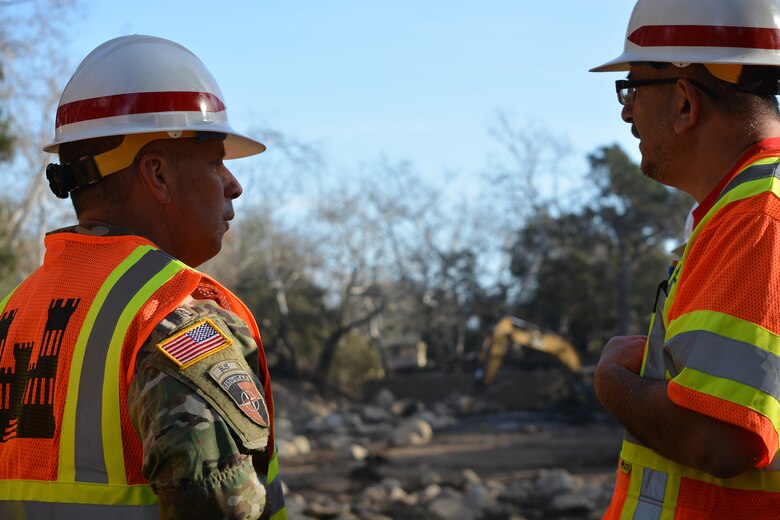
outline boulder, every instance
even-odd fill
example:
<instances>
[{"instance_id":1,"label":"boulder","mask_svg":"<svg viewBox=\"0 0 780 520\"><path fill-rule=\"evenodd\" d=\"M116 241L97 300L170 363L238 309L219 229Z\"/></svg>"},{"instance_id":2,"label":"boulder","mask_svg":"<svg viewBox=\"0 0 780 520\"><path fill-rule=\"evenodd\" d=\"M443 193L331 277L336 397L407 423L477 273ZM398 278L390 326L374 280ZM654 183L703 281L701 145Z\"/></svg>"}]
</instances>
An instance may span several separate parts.
<instances>
[{"instance_id":1,"label":"boulder","mask_svg":"<svg viewBox=\"0 0 780 520\"><path fill-rule=\"evenodd\" d=\"M576 493L563 493L553 497L547 509L550 512L557 515L568 514L586 511L593 509L594 505L588 498Z\"/></svg>"},{"instance_id":2,"label":"boulder","mask_svg":"<svg viewBox=\"0 0 780 520\"><path fill-rule=\"evenodd\" d=\"M301 455L305 455L311 452L312 448L309 440L307 436L301 435L296 435L292 438L291 443L295 448L297 454Z\"/></svg>"},{"instance_id":3,"label":"boulder","mask_svg":"<svg viewBox=\"0 0 780 520\"><path fill-rule=\"evenodd\" d=\"M433 430L428 422L419 418L412 418L404 421L392 432L391 440L394 445L399 446L421 446L429 444L433 437Z\"/></svg>"},{"instance_id":4,"label":"boulder","mask_svg":"<svg viewBox=\"0 0 780 520\"><path fill-rule=\"evenodd\" d=\"M538 491L543 496L550 497L565 493L575 493L581 490L583 486L582 480L573 476L567 471L563 469L558 468L556 469L540 471L539 475L535 483Z\"/></svg>"},{"instance_id":5,"label":"boulder","mask_svg":"<svg viewBox=\"0 0 780 520\"><path fill-rule=\"evenodd\" d=\"M358 461L362 461L366 459L370 453L368 449L360 445L356 444L351 444L348 449L349 453L349 457L353 460Z\"/></svg>"},{"instance_id":6,"label":"boulder","mask_svg":"<svg viewBox=\"0 0 780 520\"><path fill-rule=\"evenodd\" d=\"M433 484L441 484L443 479L439 473L427 466L421 466L418 470L418 479L419 485L423 488Z\"/></svg>"},{"instance_id":7,"label":"boulder","mask_svg":"<svg viewBox=\"0 0 780 520\"><path fill-rule=\"evenodd\" d=\"M374 403L381 408L385 410L389 411L391 407L397 400L394 394L389 390L383 387L374 397Z\"/></svg>"},{"instance_id":8,"label":"boulder","mask_svg":"<svg viewBox=\"0 0 780 520\"><path fill-rule=\"evenodd\" d=\"M475 520L476 516L472 510L468 509L462 497L454 495L450 493L445 496L441 496L432 501L427 507L427 511L431 517L437 520Z\"/></svg>"}]
</instances>

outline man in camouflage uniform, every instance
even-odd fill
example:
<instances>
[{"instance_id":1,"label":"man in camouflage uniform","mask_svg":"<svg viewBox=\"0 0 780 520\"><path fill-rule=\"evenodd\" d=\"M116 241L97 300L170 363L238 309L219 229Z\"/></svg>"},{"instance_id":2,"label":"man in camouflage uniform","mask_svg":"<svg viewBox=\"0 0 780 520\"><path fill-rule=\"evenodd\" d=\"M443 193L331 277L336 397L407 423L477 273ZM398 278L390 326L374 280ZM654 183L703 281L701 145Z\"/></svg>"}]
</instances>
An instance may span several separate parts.
<instances>
[{"instance_id":1,"label":"man in camouflage uniform","mask_svg":"<svg viewBox=\"0 0 780 520\"><path fill-rule=\"evenodd\" d=\"M265 146L237 133L227 123L219 89L201 62L184 48L160 38L133 36L108 41L86 57L64 91L57 120L57 139L46 150L59 153L61 163L48 166L47 176L55 195L71 198L80 224L47 234L44 265L0 304L0 378L10 376L12 395L7 411L0 406L0 421L9 420L0 445L0 517L49 518L56 516L87 518L175 518L286 519L273 442L273 405L269 376L256 323L241 301L216 281L192 268L216 255L233 214L232 201L242 193L241 185L223 163L223 159L261 153ZM12 388L35 388L44 363L55 368L46 375L55 383L46 394L54 428L42 428L35 399ZM91 341L104 328L111 344ZM171 69L188 76L184 85L171 78ZM117 75L127 80L120 93L114 93ZM48 306L49 320L35 319ZM161 82L150 90L150 77ZM27 335L42 341L21 342ZM90 399L98 404L88 413ZM145 116L154 111L153 123Z\"/></svg>"}]
</instances>

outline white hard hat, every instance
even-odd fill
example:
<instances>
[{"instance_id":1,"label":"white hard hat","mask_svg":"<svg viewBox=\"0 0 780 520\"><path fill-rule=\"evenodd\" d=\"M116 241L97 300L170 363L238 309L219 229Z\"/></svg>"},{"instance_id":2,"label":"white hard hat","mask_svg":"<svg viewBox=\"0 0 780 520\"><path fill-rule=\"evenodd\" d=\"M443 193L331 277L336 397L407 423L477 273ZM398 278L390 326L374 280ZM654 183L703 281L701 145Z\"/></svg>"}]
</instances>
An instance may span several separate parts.
<instances>
[{"instance_id":1,"label":"white hard hat","mask_svg":"<svg viewBox=\"0 0 780 520\"><path fill-rule=\"evenodd\" d=\"M170 137L178 137L185 131L225 134L225 159L231 159L258 154L265 150L265 145L235 131L229 124L223 95L217 83L205 66L192 52L173 41L151 36L131 35L110 40L99 46L86 56L64 89L57 110L54 141L44 148L45 152L56 153L61 144L99 137L167 132Z\"/></svg>"},{"instance_id":2,"label":"white hard hat","mask_svg":"<svg viewBox=\"0 0 780 520\"><path fill-rule=\"evenodd\" d=\"M624 52L616 58L590 70L596 72L629 70L630 62L660 62L680 64L691 63L780 66L780 1L774 0L638 0L633 10L626 33Z\"/></svg>"}]
</instances>

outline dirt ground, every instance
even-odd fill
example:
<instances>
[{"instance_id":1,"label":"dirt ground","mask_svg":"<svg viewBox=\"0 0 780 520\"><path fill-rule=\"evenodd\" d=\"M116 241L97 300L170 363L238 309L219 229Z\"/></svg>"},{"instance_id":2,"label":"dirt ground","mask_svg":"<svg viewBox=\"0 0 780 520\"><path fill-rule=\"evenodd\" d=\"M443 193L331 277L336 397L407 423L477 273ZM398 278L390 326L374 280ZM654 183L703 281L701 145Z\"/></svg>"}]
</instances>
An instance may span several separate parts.
<instances>
[{"instance_id":1,"label":"dirt ground","mask_svg":"<svg viewBox=\"0 0 780 520\"><path fill-rule=\"evenodd\" d=\"M613 479L623 431L613 422L574 425L551 421L549 417L540 417L540 424L527 423L523 425L503 415L490 417L486 424L469 422L444 432L436 432L431 443L423 446L387 447L378 452L382 460L366 463L355 461L346 463L336 451L318 450L286 460L284 466L284 477L290 489L303 494L311 491L318 492L349 493L365 485L367 481L387 476L395 477L402 481L414 478L423 464L440 474L446 480L459 478L463 469L473 469L483 480L490 479L509 481L524 477L540 469L560 468L589 480L601 482ZM517 424L517 431L496 427L495 422L502 419ZM524 418L532 420L532 413Z\"/></svg>"},{"instance_id":2,"label":"dirt ground","mask_svg":"<svg viewBox=\"0 0 780 520\"><path fill-rule=\"evenodd\" d=\"M504 387L500 385L480 397L494 400L499 405L486 412L460 416L454 425L435 431L431 442L423 446L391 446L386 443L366 446L371 454L365 461L350 460L337 450L315 449L309 453L288 458L283 461L283 477L290 491L308 497L324 494L336 497L356 496L367 486L388 477L397 478L402 484L418 479L422 470L432 470L441 476L443 482L454 482L461 478L465 469L472 469L483 481L495 480L508 484L538 474L539 470L562 469L588 482L607 487L612 484L623 430L611 417L591 402L556 406L574 386L563 375L537 370L513 377ZM430 408L443 401L451 390L463 390L468 384L466 376L434 374L426 377L414 376L397 378L389 387L399 399L419 398ZM370 396L377 388L368 390L366 399L370 401Z\"/></svg>"}]
</instances>

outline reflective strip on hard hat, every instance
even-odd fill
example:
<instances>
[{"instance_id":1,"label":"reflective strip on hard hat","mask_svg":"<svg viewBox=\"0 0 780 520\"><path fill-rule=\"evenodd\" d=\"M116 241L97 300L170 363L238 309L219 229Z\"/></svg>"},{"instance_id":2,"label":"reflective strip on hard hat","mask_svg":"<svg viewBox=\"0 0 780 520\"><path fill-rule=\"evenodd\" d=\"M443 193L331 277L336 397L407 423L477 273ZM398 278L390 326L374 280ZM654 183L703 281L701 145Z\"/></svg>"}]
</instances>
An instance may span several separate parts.
<instances>
[{"instance_id":1,"label":"reflective strip on hard hat","mask_svg":"<svg viewBox=\"0 0 780 520\"><path fill-rule=\"evenodd\" d=\"M667 47L671 46L690 47L728 47L758 49L780 49L780 30L773 28L747 27L733 27L698 25L650 25L641 27L634 31L627 37L628 41L643 47Z\"/></svg>"},{"instance_id":2,"label":"reflective strip on hard hat","mask_svg":"<svg viewBox=\"0 0 780 520\"><path fill-rule=\"evenodd\" d=\"M57 113L55 127L96 119L125 115L161 112L191 112L212 113L221 112L226 110L225 104L216 95L205 92L139 92L141 93L122 94L82 100L64 104L58 108Z\"/></svg>"}]
</instances>

